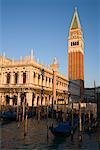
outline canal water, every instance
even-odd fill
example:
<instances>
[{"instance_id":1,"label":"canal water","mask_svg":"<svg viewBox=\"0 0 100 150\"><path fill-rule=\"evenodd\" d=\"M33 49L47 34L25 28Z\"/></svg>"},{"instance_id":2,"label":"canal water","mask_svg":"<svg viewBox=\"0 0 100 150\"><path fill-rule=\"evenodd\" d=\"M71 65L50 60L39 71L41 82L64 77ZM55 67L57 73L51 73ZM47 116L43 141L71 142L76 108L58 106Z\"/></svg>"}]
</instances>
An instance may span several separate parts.
<instances>
[{"instance_id":1,"label":"canal water","mask_svg":"<svg viewBox=\"0 0 100 150\"><path fill-rule=\"evenodd\" d=\"M61 138L55 138L49 130L48 133L48 139L47 136L47 122L49 126L52 122L50 119L48 122L45 120L38 121L35 119L29 119L28 122L28 132L26 136L24 138L24 129L23 124L21 121L19 127L17 122L14 122L6 124L0 124L0 142L1 150L17 150L15 149L24 150L79 150L100 150L100 144L99 129L98 132L90 135L86 134L83 134L83 140L81 144L78 141L78 134L77 130L74 136L74 140L72 141L71 142L71 137Z\"/></svg>"}]
</instances>

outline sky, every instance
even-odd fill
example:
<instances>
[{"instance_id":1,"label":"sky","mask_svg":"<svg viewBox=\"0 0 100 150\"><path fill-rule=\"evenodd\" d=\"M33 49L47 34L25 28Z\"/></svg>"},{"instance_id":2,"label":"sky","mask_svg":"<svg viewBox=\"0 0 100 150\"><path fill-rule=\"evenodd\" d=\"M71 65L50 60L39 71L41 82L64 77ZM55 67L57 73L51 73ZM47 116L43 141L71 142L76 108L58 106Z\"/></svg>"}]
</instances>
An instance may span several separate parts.
<instances>
[{"instance_id":1,"label":"sky","mask_svg":"<svg viewBox=\"0 0 100 150\"><path fill-rule=\"evenodd\" d=\"M56 57L59 63L59 72L64 75L68 77L68 44L69 30L71 23L75 7L77 7L80 21L83 31L84 41L85 47L84 52L85 50L85 62L84 66L85 74L85 87L92 87L94 84L94 79L96 83L96 86L100 86L100 29L100 17L99 19L100 11L100 0L0 0L0 56L5 52L5 56L12 59L19 60L20 56L25 57L26 55L30 55L31 48L33 48L35 57L42 63L46 65L50 65L53 61L54 57Z\"/></svg>"}]
</instances>

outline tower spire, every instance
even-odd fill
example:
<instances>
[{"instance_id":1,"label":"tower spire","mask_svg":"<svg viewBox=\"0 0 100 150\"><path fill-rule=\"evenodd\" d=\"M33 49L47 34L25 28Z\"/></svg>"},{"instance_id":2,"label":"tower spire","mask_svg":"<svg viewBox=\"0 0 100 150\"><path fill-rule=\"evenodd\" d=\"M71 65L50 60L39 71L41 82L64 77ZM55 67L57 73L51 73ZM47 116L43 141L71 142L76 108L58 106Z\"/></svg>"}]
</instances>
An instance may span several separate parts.
<instances>
[{"instance_id":1,"label":"tower spire","mask_svg":"<svg viewBox=\"0 0 100 150\"><path fill-rule=\"evenodd\" d=\"M81 29L81 27L78 14L77 7L75 7L75 9L72 21L71 25L70 30L77 29Z\"/></svg>"}]
</instances>

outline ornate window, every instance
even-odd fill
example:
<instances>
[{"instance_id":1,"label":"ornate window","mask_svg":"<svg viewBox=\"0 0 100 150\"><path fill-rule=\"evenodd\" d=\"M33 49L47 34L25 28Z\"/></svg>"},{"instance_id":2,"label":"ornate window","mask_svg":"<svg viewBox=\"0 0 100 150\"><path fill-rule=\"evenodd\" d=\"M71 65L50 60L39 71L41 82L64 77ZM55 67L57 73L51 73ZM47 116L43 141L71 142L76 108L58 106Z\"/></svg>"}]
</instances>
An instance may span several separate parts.
<instances>
[{"instance_id":1,"label":"ornate window","mask_svg":"<svg viewBox=\"0 0 100 150\"><path fill-rule=\"evenodd\" d=\"M73 46L73 43L71 41L71 46Z\"/></svg>"},{"instance_id":2,"label":"ornate window","mask_svg":"<svg viewBox=\"0 0 100 150\"><path fill-rule=\"evenodd\" d=\"M48 79L46 76L46 83Z\"/></svg>"},{"instance_id":3,"label":"ornate window","mask_svg":"<svg viewBox=\"0 0 100 150\"><path fill-rule=\"evenodd\" d=\"M50 77L49 79L49 83L51 81Z\"/></svg>"},{"instance_id":4,"label":"ornate window","mask_svg":"<svg viewBox=\"0 0 100 150\"><path fill-rule=\"evenodd\" d=\"M23 76L23 84L27 83L26 82L26 73L24 71Z\"/></svg>"},{"instance_id":5,"label":"ornate window","mask_svg":"<svg viewBox=\"0 0 100 150\"><path fill-rule=\"evenodd\" d=\"M10 77L11 79L10 73L7 73L7 84L11 83L10 82Z\"/></svg>"},{"instance_id":6,"label":"ornate window","mask_svg":"<svg viewBox=\"0 0 100 150\"><path fill-rule=\"evenodd\" d=\"M19 83L18 82L18 73L15 73L15 84Z\"/></svg>"},{"instance_id":7,"label":"ornate window","mask_svg":"<svg viewBox=\"0 0 100 150\"><path fill-rule=\"evenodd\" d=\"M34 79L36 77L36 73L34 71Z\"/></svg>"},{"instance_id":8,"label":"ornate window","mask_svg":"<svg viewBox=\"0 0 100 150\"><path fill-rule=\"evenodd\" d=\"M79 41L77 41L77 45L79 45Z\"/></svg>"}]
</instances>

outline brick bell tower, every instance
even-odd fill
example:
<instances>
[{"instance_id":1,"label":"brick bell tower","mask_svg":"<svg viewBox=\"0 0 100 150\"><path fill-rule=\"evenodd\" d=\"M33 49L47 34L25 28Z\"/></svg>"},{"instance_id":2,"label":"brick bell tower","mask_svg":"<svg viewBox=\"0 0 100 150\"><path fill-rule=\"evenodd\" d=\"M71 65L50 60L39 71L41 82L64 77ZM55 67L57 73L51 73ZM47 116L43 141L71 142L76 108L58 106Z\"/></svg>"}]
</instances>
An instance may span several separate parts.
<instances>
[{"instance_id":1,"label":"brick bell tower","mask_svg":"<svg viewBox=\"0 0 100 150\"><path fill-rule=\"evenodd\" d=\"M74 13L70 28L68 42L68 76L69 80L79 80L83 81L83 87L84 85L84 43L83 34L79 19L77 10L76 7Z\"/></svg>"}]
</instances>

